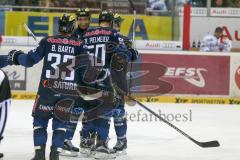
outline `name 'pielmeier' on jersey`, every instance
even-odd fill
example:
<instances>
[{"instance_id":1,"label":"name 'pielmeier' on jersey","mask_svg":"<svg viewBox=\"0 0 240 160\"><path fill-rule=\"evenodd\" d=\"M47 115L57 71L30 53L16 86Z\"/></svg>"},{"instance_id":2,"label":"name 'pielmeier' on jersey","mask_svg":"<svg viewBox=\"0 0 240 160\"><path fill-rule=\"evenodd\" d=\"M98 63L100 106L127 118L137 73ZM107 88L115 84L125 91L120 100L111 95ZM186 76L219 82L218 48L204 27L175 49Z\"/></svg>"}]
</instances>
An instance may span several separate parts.
<instances>
[{"instance_id":1,"label":"name 'pielmeier' on jersey","mask_svg":"<svg viewBox=\"0 0 240 160\"><path fill-rule=\"evenodd\" d=\"M109 42L110 37L108 36L99 36L97 37L91 37L88 39L83 39L85 40L85 44L101 43L103 43Z\"/></svg>"}]
</instances>

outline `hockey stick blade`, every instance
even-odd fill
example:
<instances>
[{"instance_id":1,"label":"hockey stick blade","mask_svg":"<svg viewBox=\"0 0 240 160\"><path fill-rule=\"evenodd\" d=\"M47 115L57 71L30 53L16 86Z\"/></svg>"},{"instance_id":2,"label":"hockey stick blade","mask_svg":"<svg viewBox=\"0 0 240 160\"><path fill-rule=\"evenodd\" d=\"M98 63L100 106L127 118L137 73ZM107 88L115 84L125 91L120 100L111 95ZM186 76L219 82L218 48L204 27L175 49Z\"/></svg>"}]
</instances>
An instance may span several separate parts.
<instances>
[{"instance_id":1,"label":"hockey stick blade","mask_svg":"<svg viewBox=\"0 0 240 160\"><path fill-rule=\"evenodd\" d=\"M220 146L219 142L215 140L215 141L204 142L200 142L194 139L189 135L177 127L166 120L160 116L152 110L144 105L140 102L136 100L132 97L131 96L127 96L129 99L134 101L140 106L151 113L159 119L177 131L190 140L199 146L203 148L219 147Z\"/></svg>"},{"instance_id":2,"label":"hockey stick blade","mask_svg":"<svg viewBox=\"0 0 240 160\"><path fill-rule=\"evenodd\" d=\"M202 142L195 141L195 143L199 145L200 147L205 148L218 147L220 146L220 143L219 142L215 140L216 141Z\"/></svg>"}]
</instances>

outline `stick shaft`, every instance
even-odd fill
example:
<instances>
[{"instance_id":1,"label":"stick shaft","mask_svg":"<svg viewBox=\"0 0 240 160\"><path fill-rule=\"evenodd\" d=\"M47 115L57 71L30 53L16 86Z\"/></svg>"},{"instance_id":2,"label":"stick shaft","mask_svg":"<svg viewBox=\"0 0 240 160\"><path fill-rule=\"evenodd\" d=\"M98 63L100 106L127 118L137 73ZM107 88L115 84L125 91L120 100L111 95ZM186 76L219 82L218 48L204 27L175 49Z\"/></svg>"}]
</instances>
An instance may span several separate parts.
<instances>
[{"instance_id":1,"label":"stick shaft","mask_svg":"<svg viewBox=\"0 0 240 160\"><path fill-rule=\"evenodd\" d=\"M32 36L35 41L39 43L39 42L34 34L26 24L24 22L24 25L23 25L27 32Z\"/></svg>"}]
</instances>

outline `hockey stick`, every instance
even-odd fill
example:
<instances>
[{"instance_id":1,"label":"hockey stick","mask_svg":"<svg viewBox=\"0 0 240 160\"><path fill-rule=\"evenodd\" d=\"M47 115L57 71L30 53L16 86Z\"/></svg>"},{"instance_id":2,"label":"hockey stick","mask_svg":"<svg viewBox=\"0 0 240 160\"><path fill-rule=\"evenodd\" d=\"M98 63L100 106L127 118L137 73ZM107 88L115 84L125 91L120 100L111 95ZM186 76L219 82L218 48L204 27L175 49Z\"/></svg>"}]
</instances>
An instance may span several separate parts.
<instances>
[{"instance_id":1,"label":"hockey stick","mask_svg":"<svg viewBox=\"0 0 240 160\"><path fill-rule=\"evenodd\" d=\"M34 34L26 24L25 22L23 25L26 30L33 38L38 44L39 42Z\"/></svg>"},{"instance_id":2,"label":"hockey stick","mask_svg":"<svg viewBox=\"0 0 240 160\"><path fill-rule=\"evenodd\" d=\"M166 120L152 110L144 105L140 102L136 100L132 97L131 96L127 96L129 99L135 102L140 106L152 114L165 123L171 127L176 130L184 136L186 137L193 142L199 146L203 148L218 147L220 146L219 142L215 140L213 141L204 142L200 142L194 139L186 133L178 128L177 127Z\"/></svg>"},{"instance_id":3,"label":"hockey stick","mask_svg":"<svg viewBox=\"0 0 240 160\"><path fill-rule=\"evenodd\" d=\"M135 42L135 35L136 21L136 10L134 5L132 1L133 0L128 0L133 11L133 18L134 16L133 23L133 33L132 38L134 45L133 43L133 48L136 49Z\"/></svg>"},{"instance_id":4,"label":"hockey stick","mask_svg":"<svg viewBox=\"0 0 240 160\"><path fill-rule=\"evenodd\" d=\"M133 48L136 49L135 35L136 21L136 10L134 5L132 1L133 0L128 0L133 11L133 17L134 15L133 24L133 33L132 38L133 44ZM133 65L131 60L130 69L130 73L129 88L129 94L131 97L131 93L132 79L132 72L131 74L132 70L132 67Z\"/></svg>"}]
</instances>

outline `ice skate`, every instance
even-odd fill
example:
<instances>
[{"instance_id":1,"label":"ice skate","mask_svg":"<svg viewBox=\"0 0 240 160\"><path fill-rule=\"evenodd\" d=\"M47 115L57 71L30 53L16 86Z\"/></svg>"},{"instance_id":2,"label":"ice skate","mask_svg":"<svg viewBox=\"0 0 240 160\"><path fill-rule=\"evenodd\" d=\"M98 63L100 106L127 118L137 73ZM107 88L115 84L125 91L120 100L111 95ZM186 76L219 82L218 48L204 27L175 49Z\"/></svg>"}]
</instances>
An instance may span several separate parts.
<instances>
[{"instance_id":1,"label":"ice skate","mask_svg":"<svg viewBox=\"0 0 240 160\"><path fill-rule=\"evenodd\" d=\"M56 147L51 147L50 158L50 160L59 160L59 154L60 152L58 148Z\"/></svg>"},{"instance_id":2,"label":"ice skate","mask_svg":"<svg viewBox=\"0 0 240 160\"><path fill-rule=\"evenodd\" d=\"M39 148L35 149L35 154L33 158L30 160L45 160L45 146L40 146Z\"/></svg>"},{"instance_id":3,"label":"ice skate","mask_svg":"<svg viewBox=\"0 0 240 160\"><path fill-rule=\"evenodd\" d=\"M4 155L3 153L0 153L0 160L3 159Z\"/></svg>"},{"instance_id":4,"label":"ice skate","mask_svg":"<svg viewBox=\"0 0 240 160\"><path fill-rule=\"evenodd\" d=\"M79 148L75 147L70 140L66 140L64 143L63 151L59 154L62 156L77 157L79 153Z\"/></svg>"},{"instance_id":5,"label":"ice skate","mask_svg":"<svg viewBox=\"0 0 240 160\"><path fill-rule=\"evenodd\" d=\"M96 146L96 147L92 156L96 159L103 160L110 159L114 159L116 158L116 154L109 149L108 146L108 141L106 141L98 140Z\"/></svg>"},{"instance_id":6,"label":"ice skate","mask_svg":"<svg viewBox=\"0 0 240 160\"><path fill-rule=\"evenodd\" d=\"M117 156L126 155L127 153L126 148L127 150L127 140L125 139L121 140L117 140L117 142L115 146L114 145L113 149Z\"/></svg>"}]
</instances>

